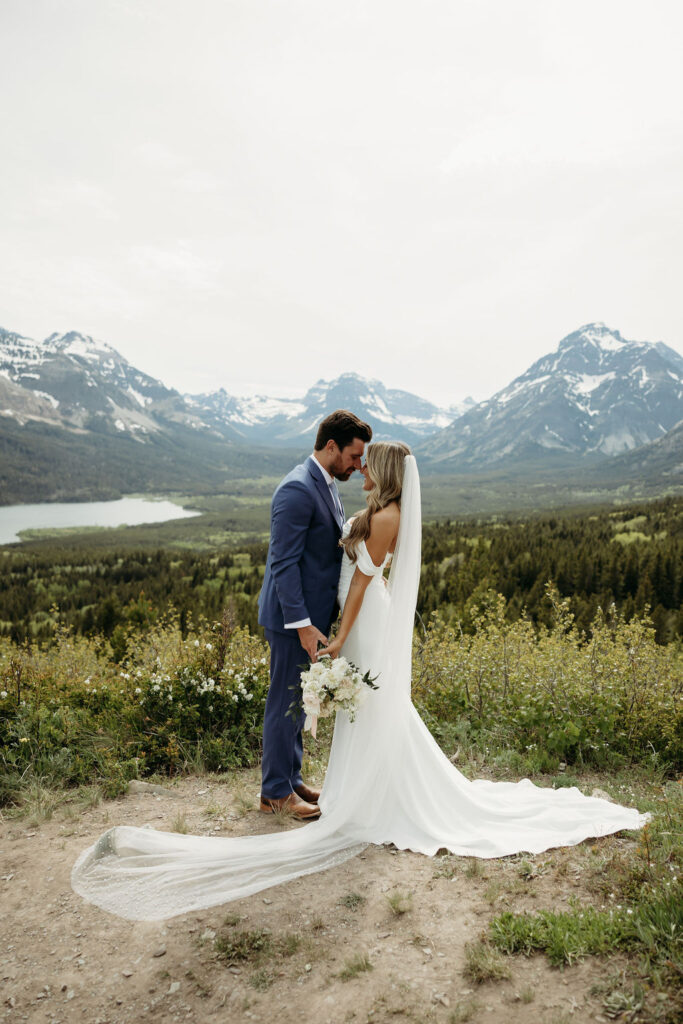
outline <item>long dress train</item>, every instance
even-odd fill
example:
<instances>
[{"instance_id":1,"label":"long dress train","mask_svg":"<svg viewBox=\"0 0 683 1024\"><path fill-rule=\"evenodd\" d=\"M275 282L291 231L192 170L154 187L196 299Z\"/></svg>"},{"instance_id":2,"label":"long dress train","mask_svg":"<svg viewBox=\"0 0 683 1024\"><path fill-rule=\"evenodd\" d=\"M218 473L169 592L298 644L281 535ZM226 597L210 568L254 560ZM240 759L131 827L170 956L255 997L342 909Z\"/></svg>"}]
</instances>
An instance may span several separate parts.
<instances>
[{"instance_id":1,"label":"long dress train","mask_svg":"<svg viewBox=\"0 0 683 1024\"><path fill-rule=\"evenodd\" d=\"M538 853L553 847L573 845L587 838L642 827L648 816L605 800L586 797L577 788L547 789L525 780L518 783L470 781L444 756L410 701L412 627L419 579L421 522L419 477L413 456L406 457L399 535L387 584L362 543L355 565L344 555L338 593L342 607L356 566L371 577L359 615L341 652L350 660L377 677L378 690L372 692L351 723L345 714L337 715L328 769L320 801L322 818L292 831L237 838L195 837L126 826L111 829L79 857L72 871L72 887L86 899L122 917L137 920L155 920L224 903L301 876L335 866L356 855L369 843L387 844L429 855L445 848L458 855L492 858L520 852Z\"/></svg>"}]
</instances>

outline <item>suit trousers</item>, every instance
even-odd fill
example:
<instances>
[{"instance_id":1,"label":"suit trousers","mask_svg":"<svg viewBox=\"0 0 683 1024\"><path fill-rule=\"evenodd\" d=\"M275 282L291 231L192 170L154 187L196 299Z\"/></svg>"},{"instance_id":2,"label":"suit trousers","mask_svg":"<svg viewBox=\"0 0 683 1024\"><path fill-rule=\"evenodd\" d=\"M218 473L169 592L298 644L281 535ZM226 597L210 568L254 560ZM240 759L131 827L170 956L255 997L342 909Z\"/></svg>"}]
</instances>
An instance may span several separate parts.
<instances>
[{"instance_id":1,"label":"suit trousers","mask_svg":"<svg viewBox=\"0 0 683 1024\"><path fill-rule=\"evenodd\" d=\"M263 729L262 781L261 795L271 799L280 799L287 796L302 782L301 769L303 754L302 728L305 720L303 710L287 717L290 704L301 699L300 676L309 659L300 643L297 630L293 629L285 634L266 630L266 638L270 647L270 685L266 702Z\"/></svg>"}]
</instances>

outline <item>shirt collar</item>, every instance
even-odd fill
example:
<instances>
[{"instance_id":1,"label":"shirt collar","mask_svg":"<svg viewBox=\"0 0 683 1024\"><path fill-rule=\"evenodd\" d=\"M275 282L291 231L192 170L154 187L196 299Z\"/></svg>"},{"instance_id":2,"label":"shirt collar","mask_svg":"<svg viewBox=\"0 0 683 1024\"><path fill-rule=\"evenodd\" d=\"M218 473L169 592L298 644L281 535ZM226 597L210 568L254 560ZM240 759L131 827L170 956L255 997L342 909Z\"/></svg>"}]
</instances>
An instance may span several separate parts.
<instances>
[{"instance_id":1,"label":"shirt collar","mask_svg":"<svg viewBox=\"0 0 683 1024\"><path fill-rule=\"evenodd\" d=\"M311 456L312 459L317 468L321 473L328 486L330 486L334 483L334 479L325 468L319 461L316 456L314 451Z\"/></svg>"}]
</instances>

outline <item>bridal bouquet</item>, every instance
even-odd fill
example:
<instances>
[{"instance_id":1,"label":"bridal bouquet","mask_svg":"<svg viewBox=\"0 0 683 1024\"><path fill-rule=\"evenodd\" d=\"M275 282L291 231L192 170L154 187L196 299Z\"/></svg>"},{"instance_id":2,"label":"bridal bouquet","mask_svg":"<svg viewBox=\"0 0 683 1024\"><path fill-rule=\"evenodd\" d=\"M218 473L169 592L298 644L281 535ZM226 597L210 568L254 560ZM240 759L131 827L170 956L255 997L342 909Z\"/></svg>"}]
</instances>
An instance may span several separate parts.
<instances>
[{"instance_id":1,"label":"bridal bouquet","mask_svg":"<svg viewBox=\"0 0 683 1024\"><path fill-rule=\"evenodd\" d=\"M307 717L303 728L310 729L315 738L318 717L329 717L339 709L345 711L353 722L356 713L366 698L369 689L378 689L369 673L362 674L356 666L343 657L332 660L329 655L322 655L301 676L302 704Z\"/></svg>"}]
</instances>

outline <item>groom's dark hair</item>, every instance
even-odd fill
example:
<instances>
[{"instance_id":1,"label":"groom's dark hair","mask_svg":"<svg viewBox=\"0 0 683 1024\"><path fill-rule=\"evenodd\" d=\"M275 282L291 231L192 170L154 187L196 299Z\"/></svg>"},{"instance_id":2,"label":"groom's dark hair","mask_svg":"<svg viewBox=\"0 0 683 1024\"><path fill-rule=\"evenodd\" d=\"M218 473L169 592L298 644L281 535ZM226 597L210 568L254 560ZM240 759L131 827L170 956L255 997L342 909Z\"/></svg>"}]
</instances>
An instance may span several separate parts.
<instances>
[{"instance_id":1,"label":"groom's dark hair","mask_svg":"<svg viewBox=\"0 0 683 1024\"><path fill-rule=\"evenodd\" d=\"M332 413L323 420L319 426L315 443L315 450L320 451L325 447L329 440L333 440L341 450L351 444L355 437L367 443L371 441L372 435L372 428L349 411L341 409Z\"/></svg>"}]
</instances>

